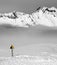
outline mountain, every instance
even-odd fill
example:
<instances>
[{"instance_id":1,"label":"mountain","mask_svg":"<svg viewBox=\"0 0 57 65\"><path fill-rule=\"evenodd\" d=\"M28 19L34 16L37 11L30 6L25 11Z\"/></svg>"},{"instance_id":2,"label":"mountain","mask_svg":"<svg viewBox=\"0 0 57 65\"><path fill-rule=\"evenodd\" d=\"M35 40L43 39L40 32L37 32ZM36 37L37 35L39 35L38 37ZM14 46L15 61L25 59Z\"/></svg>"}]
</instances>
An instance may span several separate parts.
<instances>
[{"instance_id":1,"label":"mountain","mask_svg":"<svg viewBox=\"0 0 57 65\"><path fill-rule=\"evenodd\" d=\"M51 7L51 8L46 7L40 8L40 7L36 9L33 13L29 14L24 13L20 12L12 11L14 12L6 13L2 13L4 14L0 13L0 25L7 24L9 24L13 26L22 27L28 27L32 26L41 25L51 27L57 27L57 9L55 7Z\"/></svg>"}]
</instances>

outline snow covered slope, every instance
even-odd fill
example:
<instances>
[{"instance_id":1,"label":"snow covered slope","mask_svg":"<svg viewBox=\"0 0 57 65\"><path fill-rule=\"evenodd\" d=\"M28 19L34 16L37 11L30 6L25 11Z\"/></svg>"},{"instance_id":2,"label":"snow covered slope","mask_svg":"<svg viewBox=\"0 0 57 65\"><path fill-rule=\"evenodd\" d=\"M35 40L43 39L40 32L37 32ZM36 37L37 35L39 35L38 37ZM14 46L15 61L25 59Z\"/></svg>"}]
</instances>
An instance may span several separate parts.
<instances>
[{"instance_id":1,"label":"snow covered slope","mask_svg":"<svg viewBox=\"0 0 57 65\"><path fill-rule=\"evenodd\" d=\"M40 8L41 7L37 8L38 9L34 12L30 14L28 14L20 12L16 12L16 11L9 13L0 14L0 25L3 24L9 24L13 26L22 27L27 27L31 26L42 25L50 27L57 27L57 9L55 7L51 7L51 8L46 7Z\"/></svg>"},{"instance_id":2,"label":"snow covered slope","mask_svg":"<svg viewBox=\"0 0 57 65\"><path fill-rule=\"evenodd\" d=\"M12 57L4 58L0 58L0 65L57 65L57 59L53 57L56 57L54 56L49 56L45 58L43 58L39 56L40 57L36 56L32 56L22 55L20 56Z\"/></svg>"}]
</instances>

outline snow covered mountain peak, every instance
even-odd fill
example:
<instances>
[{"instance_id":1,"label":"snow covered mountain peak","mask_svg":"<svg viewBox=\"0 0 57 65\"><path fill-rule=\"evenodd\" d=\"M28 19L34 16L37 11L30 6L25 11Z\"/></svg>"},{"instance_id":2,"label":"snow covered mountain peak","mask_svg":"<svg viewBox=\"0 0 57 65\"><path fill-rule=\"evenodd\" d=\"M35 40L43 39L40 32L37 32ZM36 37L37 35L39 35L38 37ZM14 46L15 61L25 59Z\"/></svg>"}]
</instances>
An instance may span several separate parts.
<instances>
[{"instance_id":1,"label":"snow covered mountain peak","mask_svg":"<svg viewBox=\"0 0 57 65\"><path fill-rule=\"evenodd\" d=\"M36 8L38 9L34 12L30 14L27 14L22 12L18 12L14 11L9 13L0 14L0 25L3 24L9 24L13 26L22 27L27 27L31 26L42 25L50 27L57 27L57 9L54 7L49 8L47 7L42 7L44 8L38 7L40 8Z\"/></svg>"}]
</instances>

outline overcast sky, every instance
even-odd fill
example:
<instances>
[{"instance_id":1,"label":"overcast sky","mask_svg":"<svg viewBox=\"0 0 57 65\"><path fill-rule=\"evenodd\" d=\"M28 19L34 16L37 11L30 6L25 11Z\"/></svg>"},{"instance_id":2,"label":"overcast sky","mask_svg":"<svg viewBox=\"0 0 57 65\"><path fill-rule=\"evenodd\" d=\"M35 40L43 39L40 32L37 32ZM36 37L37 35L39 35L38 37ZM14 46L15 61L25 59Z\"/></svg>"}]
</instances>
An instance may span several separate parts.
<instances>
[{"instance_id":1,"label":"overcast sky","mask_svg":"<svg viewBox=\"0 0 57 65\"><path fill-rule=\"evenodd\" d=\"M33 11L39 7L40 5L41 7L44 6L53 7L51 6L57 7L57 0L0 0L0 12L9 12L15 10L23 12L29 13Z\"/></svg>"}]
</instances>

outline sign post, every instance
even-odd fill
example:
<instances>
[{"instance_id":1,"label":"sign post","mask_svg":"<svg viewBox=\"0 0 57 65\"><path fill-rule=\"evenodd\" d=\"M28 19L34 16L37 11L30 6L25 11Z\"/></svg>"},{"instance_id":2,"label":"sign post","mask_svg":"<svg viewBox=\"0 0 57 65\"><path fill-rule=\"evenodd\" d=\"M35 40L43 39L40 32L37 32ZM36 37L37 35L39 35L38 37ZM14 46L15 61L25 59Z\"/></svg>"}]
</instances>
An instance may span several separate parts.
<instances>
[{"instance_id":1,"label":"sign post","mask_svg":"<svg viewBox=\"0 0 57 65\"><path fill-rule=\"evenodd\" d=\"M13 58L14 54L13 52L14 46L12 43L10 47L11 51L11 55Z\"/></svg>"}]
</instances>

